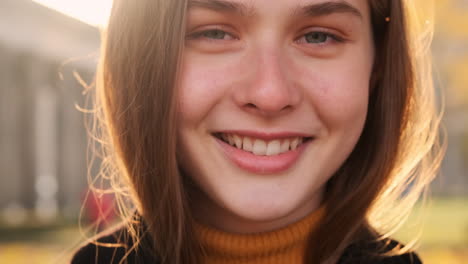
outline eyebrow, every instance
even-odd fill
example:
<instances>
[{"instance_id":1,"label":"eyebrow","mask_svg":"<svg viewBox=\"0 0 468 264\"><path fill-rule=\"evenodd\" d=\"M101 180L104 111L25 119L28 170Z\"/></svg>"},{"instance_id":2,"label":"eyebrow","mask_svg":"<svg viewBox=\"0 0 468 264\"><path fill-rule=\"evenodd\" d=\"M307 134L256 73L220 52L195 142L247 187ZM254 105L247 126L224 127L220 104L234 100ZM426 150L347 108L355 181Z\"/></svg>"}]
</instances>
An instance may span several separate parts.
<instances>
[{"instance_id":1,"label":"eyebrow","mask_svg":"<svg viewBox=\"0 0 468 264\"><path fill-rule=\"evenodd\" d=\"M195 8L195 7L208 9L221 12L234 13L241 15L239 16L248 17L255 16L256 12L252 6L248 6L242 3L233 2L228 0L190 0L188 4L188 9Z\"/></svg>"},{"instance_id":2,"label":"eyebrow","mask_svg":"<svg viewBox=\"0 0 468 264\"><path fill-rule=\"evenodd\" d=\"M329 1L325 2L312 4L307 4L293 9L293 15L297 15L305 17L316 17L329 15L335 13L349 13L361 19L364 17L359 10L345 1ZM256 12L253 6L243 4L227 0L190 0L187 7L190 9L195 7L208 9L220 12L234 13L244 17L251 17L256 15Z\"/></svg>"},{"instance_id":3,"label":"eyebrow","mask_svg":"<svg viewBox=\"0 0 468 264\"><path fill-rule=\"evenodd\" d=\"M326 2L301 6L294 10L293 14L308 17L313 17L324 16L329 15L335 13L348 13L353 15L361 19L363 18L362 13L355 7L348 3L344 1L335 1L331 2Z\"/></svg>"}]
</instances>

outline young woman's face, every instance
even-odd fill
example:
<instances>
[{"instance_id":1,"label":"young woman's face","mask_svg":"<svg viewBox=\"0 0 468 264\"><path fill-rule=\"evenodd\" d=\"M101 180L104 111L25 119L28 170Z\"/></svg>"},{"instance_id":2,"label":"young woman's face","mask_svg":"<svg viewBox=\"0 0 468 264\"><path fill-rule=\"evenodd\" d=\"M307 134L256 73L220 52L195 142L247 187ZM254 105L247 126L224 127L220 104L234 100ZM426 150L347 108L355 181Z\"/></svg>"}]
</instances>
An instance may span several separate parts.
<instances>
[{"instance_id":1,"label":"young woman's face","mask_svg":"<svg viewBox=\"0 0 468 264\"><path fill-rule=\"evenodd\" d=\"M310 213L320 205L325 184L349 156L360 136L366 119L370 79L374 56L368 5L366 0L190 0L187 21L187 33L179 86L179 103L181 118L179 122L178 157L181 168L198 186L191 202L198 220L228 231L244 233L271 230L294 222Z\"/></svg>"}]
</instances>

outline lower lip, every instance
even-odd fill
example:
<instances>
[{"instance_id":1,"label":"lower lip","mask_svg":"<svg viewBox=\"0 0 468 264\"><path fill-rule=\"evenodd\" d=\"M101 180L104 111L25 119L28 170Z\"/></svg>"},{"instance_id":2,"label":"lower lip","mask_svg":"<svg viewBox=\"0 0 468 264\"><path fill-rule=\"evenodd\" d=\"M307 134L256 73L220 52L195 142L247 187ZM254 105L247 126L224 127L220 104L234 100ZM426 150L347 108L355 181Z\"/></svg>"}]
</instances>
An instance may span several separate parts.
<instances>
[{"instance_id":1,"label":"lower lip","mask_svg":"<svg viewBox=\"0 0 468 264\"><path fill-rule=\"evenodd\" d=\"M303 143L296 149L278 155L268 156L257 156L250 152L245 151L232 146L229 144L215 137L216 140L221 147L223 151L230 160L240 168L256 174L273 174L282 172L287 170L293 166L297 162L307 145L311 142L310 140Z\"/></svg>"}]
</instances>

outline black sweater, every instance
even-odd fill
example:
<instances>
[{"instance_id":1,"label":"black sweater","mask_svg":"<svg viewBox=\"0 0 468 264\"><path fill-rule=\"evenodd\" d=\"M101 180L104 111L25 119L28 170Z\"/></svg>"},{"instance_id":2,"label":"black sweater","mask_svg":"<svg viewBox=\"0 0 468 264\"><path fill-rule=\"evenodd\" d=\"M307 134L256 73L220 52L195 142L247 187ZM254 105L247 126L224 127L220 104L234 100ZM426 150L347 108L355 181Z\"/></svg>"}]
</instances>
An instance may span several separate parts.
<instances>
[{"instance_id":1,"label":"black sweater","mask_svg":"<svg viewBox=\"0 0 468 264\"><path fill-rule=\"evenodd\" d=\"M422 263L416 253L408 253L400 256L384 257L376 257L375 255L385 252L401 244L392 239L386 247L384 242L362 243L351 244L344 252L337 264L420 264ZM126 254L126 249L123 247L108 247L89 243L77 251L72 259L71 264L118 264ZM140 247L136 254L134 249L123 263L128 264L157 264L158 260ZM110 235L104 236L97 240L101 243L111 243L109 244L123 243L121 238L127 235L122 228ZM127 249L132 246L127 244Z\"/></svg>"}]
</instances>

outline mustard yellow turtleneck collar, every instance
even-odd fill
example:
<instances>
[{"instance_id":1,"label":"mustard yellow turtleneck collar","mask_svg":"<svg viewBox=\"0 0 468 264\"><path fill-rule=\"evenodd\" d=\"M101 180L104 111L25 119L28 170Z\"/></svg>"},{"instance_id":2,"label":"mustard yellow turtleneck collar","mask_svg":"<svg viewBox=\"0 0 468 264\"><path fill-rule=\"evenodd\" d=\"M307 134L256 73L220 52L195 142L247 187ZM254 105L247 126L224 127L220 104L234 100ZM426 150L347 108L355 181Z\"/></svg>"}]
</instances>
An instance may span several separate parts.
<instances>
[{"instance_id":1,"label":"mustard yellow turtleneck collar","mask_svg":"<svg viewBox=\"0 0 468 264\"><path fill-rule=\"evenodd\" d=\"M250 234L240 234L228 233L196 222L195 229L204 248L206 255L202 263L233 264L275 264L286 263L291 264L303 262L307 239L310 233L315 229L325 210L323 206L299 221L281 229L269 232Z\"/></svg>"}]
</instances>

